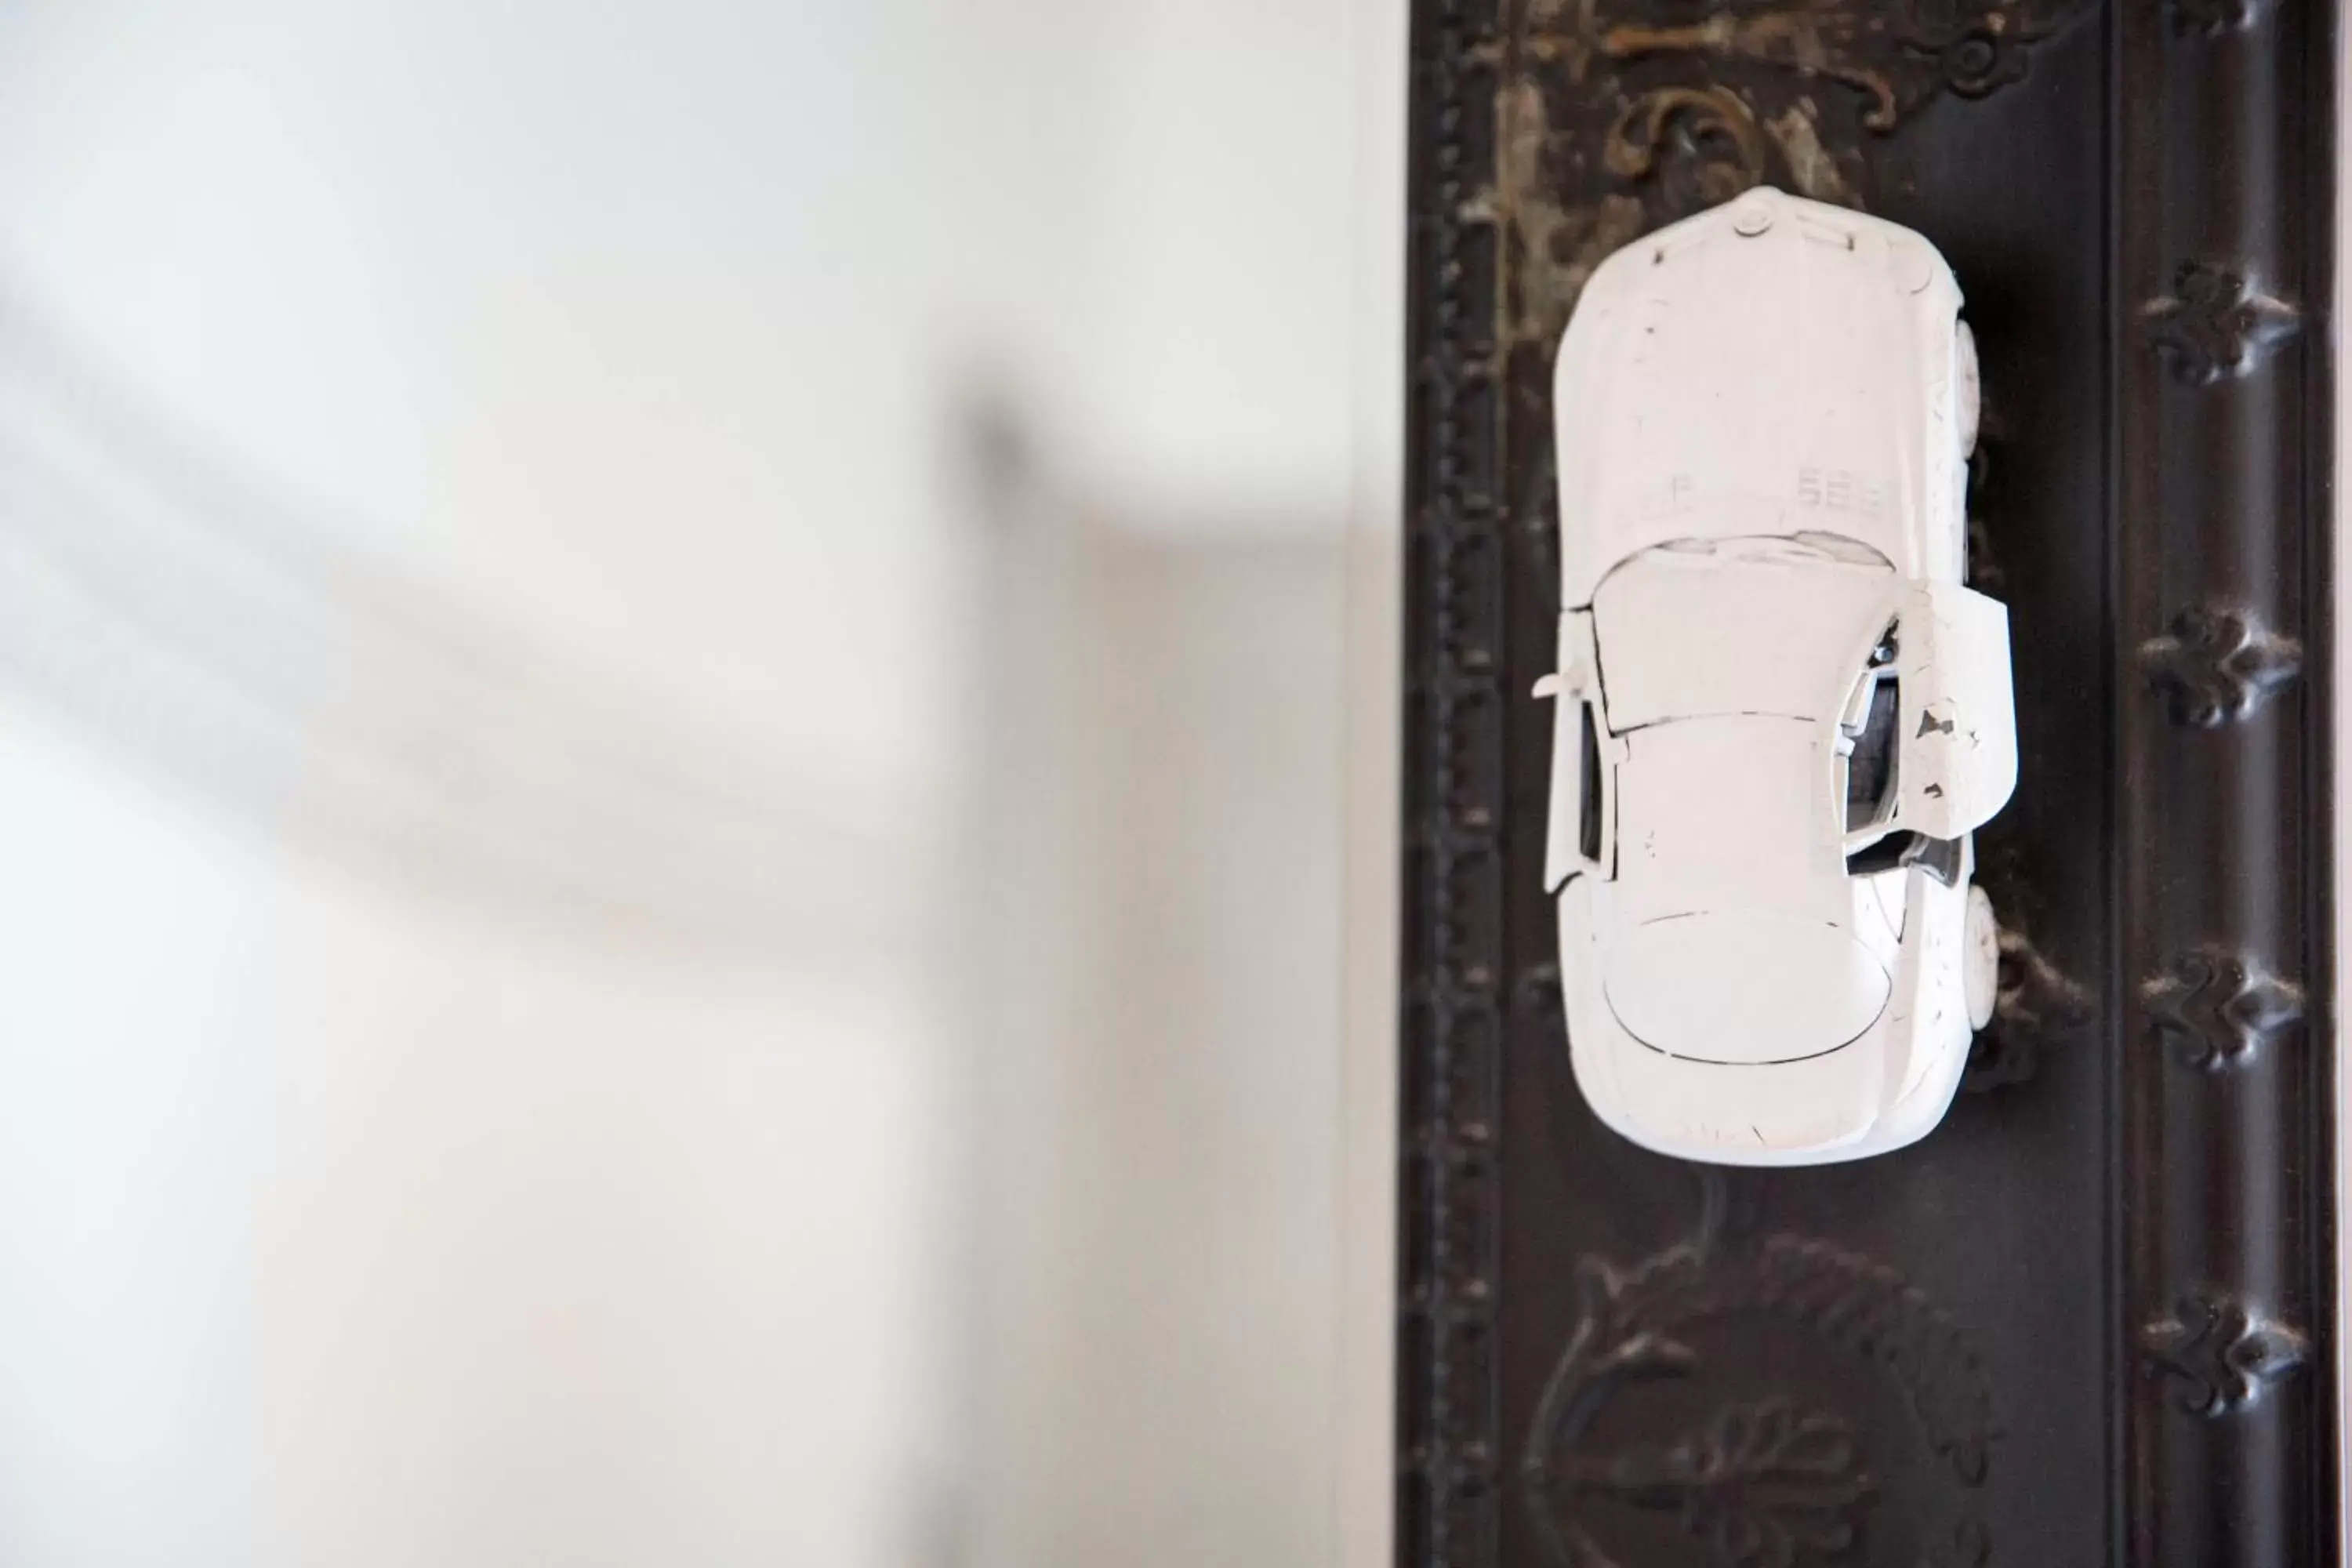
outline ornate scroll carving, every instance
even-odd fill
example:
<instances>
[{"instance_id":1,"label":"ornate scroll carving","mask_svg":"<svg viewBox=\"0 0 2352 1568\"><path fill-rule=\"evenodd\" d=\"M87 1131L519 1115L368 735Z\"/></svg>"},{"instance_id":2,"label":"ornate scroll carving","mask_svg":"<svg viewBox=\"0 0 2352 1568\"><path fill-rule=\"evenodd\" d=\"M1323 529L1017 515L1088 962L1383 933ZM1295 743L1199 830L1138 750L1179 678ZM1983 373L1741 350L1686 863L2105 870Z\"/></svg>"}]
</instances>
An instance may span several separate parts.
<instances>
[{"instance_id":1,"label":"ornate scroll carving","mask_svg":"<svg viewBox=\"0 0 2352 1568\"><path fill-rule=\"evenodd\" d=\"M1704 56L1770 67L1801 79L1822 79L1842 84L1863 96L1862 127L1885 132L1943 89L1979 98L2025 76L2028 47L2050 36L2069 19L2075 6L2011 0L1937 5L1914 3L1875 7L1848 0L1801 0L1769 9L1725 5L1695 23L1664 26L1628 23L1606 27L1583 40L1583 47L1609 60L1625 62L1662 54Z\"/></svg>"},{"instance_id":2,"label":"ornate scroll carving","mask_svg":"<svg viewBox=\"0 0 2352 1568\"><path fill-rule=\"evenodd\" d=\"M1610 252L1651 228L1769 181L1822 200L1864 206L1871 176L1864 149L1943 94L1981 99L2026 76L2032 49L2094 11L2091 0L1788 0L1763 5L1739 0L1697 7L1637 6L1622 0L1528 0L1528 19L1498 104L1502 135L1496 195L1478 209L1505 220L1515 242L1521 293L1503 320L1506 338L1548 341L1558 334L1591 269Z\"/></svg>"},{"instance_id":3,"label":"ornate scroll carving","mask_svg":"<svg viewBox=\"0 0 2352 1568\"><path fill-rule=\"evenodd\" d=\"M2308 1341L2295 1330L2265 1318L2246 1301L2228 1291L2209 1285L2182 1292L2171 1315L2147 1322L2139 1334L2140 1348L2156 1368L2179 1380L2181 1409L2213 1417L2256 1402L2265 1388L2294 1372L2308 1359Z\"/></svg>"},{"instance_id":4,"label":"ornate scroll carving","mask_svg":"<svg viewBox=\"0 0 2352 1568\"><path fill-rule=\"evenodd\" d=\"M2093 1021L2098 1011L2089 990L2063 973L2021 932L2004 927L2000 934L2000 959L1993 1023L1975 1039L1962 1081L1963 1091L1979 1092L2029 1080L2036 1074L2042 1051L2055 1039Z\"/></svg>"},{"instance_id":5,"label":"ornate scroll carving","mask_svg":"<svg viewBox=\"0 0 2352 1568\"><path fill-rule=\"evenodd\" d=\"M2261 1047L2296 1023L2303 1016L2305 996L2298 986L2272 976L2243 954L2210 946L2180 955L2164 973L2142 982L2140 996L2158 1031L2171 1042L2175 1058L2186 1067L2215 1072L2251 1061Z\"/></svg>"},{"instance_id":6,"label":"ornate scroll carving","mask_svg":"<svg viewBox=\"0 0 2352 1568\"><path fill-rule=\"evenodd\" d=\"M1659 178L1670 203L1679 210L1694 211L1718 204L1759 183L1768 165L1764 132L1738 95L1720 86L1656 89L1630 103L1610 128L1603 142L1603 163L1610 172L1628 181Z\"/></svg>"},{"instance_id":7,"label":"ornate scroll carving","mask_svg":"<svg viewBox=\"0 0 2352 1568\"><path fill-rule=\"evenodd\" d=\"M2179 268L2171 292L2148 302L2142 310L2151 343L2180 379L2200 386L2250 373L2273 349L2294 337L2301 326L2300 311L2293 304L2262 292L2247 276L2231 268L2189 261Z\"/></svg>"},{"instance_id":8,"label":"ornate scroll carving","mask_svg":"<svg viewBox=\"0 0 2352 1568\"><path fill-rule=\"evenodd\" d=\"M2303 647L2297 640L2272 632L2250 611L2199 605L2180 611L2168 632L2142 643L2140 658L2153 683L2168 694L2176 721L2203 729L2250 717L2274 692L2294 680L2300 672Z\"/></svg>"}]
</instances>

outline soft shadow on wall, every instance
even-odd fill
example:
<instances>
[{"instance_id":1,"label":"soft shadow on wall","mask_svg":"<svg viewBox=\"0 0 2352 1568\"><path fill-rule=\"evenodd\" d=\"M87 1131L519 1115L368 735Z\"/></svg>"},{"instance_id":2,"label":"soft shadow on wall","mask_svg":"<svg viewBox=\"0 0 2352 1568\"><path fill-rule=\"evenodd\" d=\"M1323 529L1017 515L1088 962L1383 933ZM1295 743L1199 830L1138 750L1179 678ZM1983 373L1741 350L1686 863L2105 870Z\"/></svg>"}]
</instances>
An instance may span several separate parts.
<instances>
[{"instance_id":1,"label":"soft shadow on wall","mask_svg":"<svg viewBox=\"0 0 2352 1568\"><path fill-rule=\"evenodd\" d=\"M975 1380L971 1561L989 1563L1333 1563L1339 1544L1334 1514L1341 1352L1345 782L1348 570L1345 527L1250 523L1138 530L1088 510L1000 415L989 414L976 441L989 537L974 702L983 737L971 875L974 1162L973 1226L981 1311L971 1333Z\"/></svg>"},{"instance_id":2,"label":"soft shadow on wall","mask_svg":"<svg viewBox=\"0 0 2352 1568\"><path fill-rule=\"evenodd\" d=\"M375 878L494 905L589 936L821 958L887 940L887 892L854 871L881 848L865 825L834 818L791 774L724 732L640 695L633 703L613 672L580 668L387 558L341 542L383 530L323 517L328 503L289 489L126 391L116 374L20 301L0 300L0 448L11 526L0 542L0 661L22 689L89 721L180 788Z\"/></svg>"}]
</instances>

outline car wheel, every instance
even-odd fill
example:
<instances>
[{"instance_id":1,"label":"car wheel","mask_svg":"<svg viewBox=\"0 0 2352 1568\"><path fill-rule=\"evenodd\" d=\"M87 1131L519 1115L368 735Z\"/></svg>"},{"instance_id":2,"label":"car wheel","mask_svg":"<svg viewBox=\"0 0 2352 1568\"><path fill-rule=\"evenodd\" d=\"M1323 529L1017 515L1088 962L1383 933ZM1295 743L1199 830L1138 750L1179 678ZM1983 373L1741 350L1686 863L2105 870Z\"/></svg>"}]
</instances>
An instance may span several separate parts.
<instances>
[{"instance_id":1,"label":"car wheel","mask_svg":"<svg viewBox=\"0 0 2352 1568\"><path fill-rule=\"evenodd\" d=\"M1956 331L1956 410L1962 458L1972 456L1978 441L1980 413L1980 376L1977 349L1971 328L1965 322L1959 322Z\"/></svg>"},{"instance_id":2,"label":"car wheel","mask_svg":"<svg viewBox=\"0 0 2352 1568\"><path fill-rule=\"evenodd\" d=\"M1999 926L1989 897L1981 887L1970 886L1968 900L1964 955L1964 997L1972 1030L1981 1031L1991 1022L1997 997L2000 951Z\"/></svg>"}]
</instances>

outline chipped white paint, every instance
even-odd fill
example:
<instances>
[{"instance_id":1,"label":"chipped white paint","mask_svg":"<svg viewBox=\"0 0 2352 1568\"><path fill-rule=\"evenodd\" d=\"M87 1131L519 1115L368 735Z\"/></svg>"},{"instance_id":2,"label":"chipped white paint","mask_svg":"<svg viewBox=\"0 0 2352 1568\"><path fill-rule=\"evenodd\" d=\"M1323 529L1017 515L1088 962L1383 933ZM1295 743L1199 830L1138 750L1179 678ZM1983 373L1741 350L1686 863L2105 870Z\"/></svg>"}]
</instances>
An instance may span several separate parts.
<instances>
[{"instance_id":1,"label":"chipped white paint","mask_svg":"<svg viewBox=\"0 0 2352 1568\"><path fill-rule=\"evenodd\" d=\"M1989 902L1970 884L1973 834L2013 792L2017 758L2006 609L1965 586L1965 458L1976 427L1974 358L1950 270L1925 238L1895 226L1769 190L1630 245L1599 267L1567 329L1556 372L1563 584L1558 671L1537 689L1558 705L1545 885L1558 895L1564 1003L1576 1077L1599 1118L1629 1138L1665 1153L1731 1164L1796 1164L1855 1159L1912 1143L1941 1120L1991 1002L1997 952Z\"/></svg>"}]
</instances>

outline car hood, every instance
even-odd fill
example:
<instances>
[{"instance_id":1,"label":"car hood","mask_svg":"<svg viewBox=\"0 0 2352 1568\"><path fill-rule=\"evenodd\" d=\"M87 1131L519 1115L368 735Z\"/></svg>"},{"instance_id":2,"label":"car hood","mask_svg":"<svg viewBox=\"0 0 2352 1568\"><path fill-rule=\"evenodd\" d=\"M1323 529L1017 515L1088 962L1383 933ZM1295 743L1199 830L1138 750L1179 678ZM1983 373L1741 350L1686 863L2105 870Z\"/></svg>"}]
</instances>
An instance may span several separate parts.
<instances>
[{"instance_id":1,"label":"car hood","mask_svg":"<svg viewBox=\"0 0 2352 1568\"><path fill-rule=\"evenodd\" d=\"M1585 604L1602 574L1633 552L1675 538L1822 530L1869 545L1907 577L1927 570L1927 541L1948 529L1946 486L1935 479L1927 442L1937 400L1948 397L1949 337L1958 292L1941 261L1903 231L1849 214L1830 220L1775 192L1754 192L1739 206L1773 213L1770 227L1751 238L1735 231L1733 209L1710 211L1613 256L1589 282L1564 340L1554 381L1561 501L1564 603Z\"/></svg>"}]
</instances>

